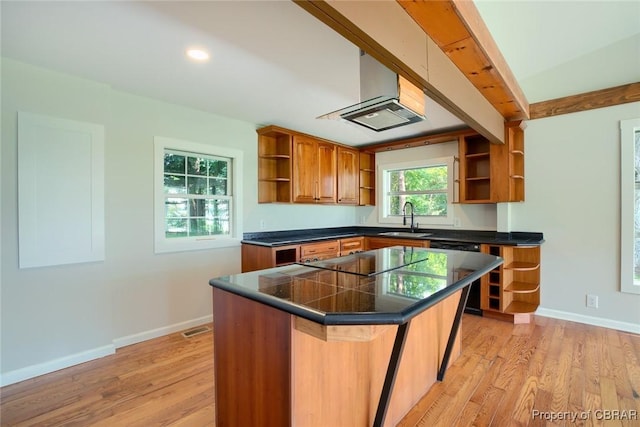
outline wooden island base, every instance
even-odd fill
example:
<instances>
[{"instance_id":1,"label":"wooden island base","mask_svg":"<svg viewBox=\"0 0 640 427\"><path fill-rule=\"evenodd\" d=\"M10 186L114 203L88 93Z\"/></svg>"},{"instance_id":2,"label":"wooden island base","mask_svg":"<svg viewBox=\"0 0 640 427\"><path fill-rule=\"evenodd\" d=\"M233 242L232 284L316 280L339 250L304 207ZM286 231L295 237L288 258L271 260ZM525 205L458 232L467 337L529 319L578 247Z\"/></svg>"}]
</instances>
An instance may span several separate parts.
<instances>
[{"instance_id":1,"label":"wooden island base","mask_svg":"<svg viewBox=\"0 0 640 427\"><path fill-rule=\"evenodd\" d=\"M373 425L398 326L394 325L347 326L324 326L252 300L215 288L213 292L215 381L216 387L216 427L256 426L289 426L302 427L333 426L369 426ZM386 427L396 425L430 388L436 379L460 298L459 290L411 320L384 423ZM458 333L449 363L456 360L460 353L460 335Z\"/></svg>"}]
</instances>

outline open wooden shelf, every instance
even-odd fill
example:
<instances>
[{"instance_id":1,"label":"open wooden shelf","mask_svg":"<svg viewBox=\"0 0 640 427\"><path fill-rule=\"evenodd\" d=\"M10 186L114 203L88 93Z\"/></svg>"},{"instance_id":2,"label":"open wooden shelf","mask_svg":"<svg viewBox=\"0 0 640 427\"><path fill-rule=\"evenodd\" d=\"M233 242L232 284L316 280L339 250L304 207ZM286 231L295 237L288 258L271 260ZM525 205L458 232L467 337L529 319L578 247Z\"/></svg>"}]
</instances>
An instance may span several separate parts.
<instances>
[{"instance_id":1,"label":"open wooden shelf","mask_svg":"<svg viewBox=\"0 0 640 427\"><path fill-rule=\"evenodd\" d=\"M289 159L292 157L288 154L263 154L265 155L260 155L259 158L272 159Z\"/></svg>"},{"instance_id":2,"label":"open wooden shelf","mask_svg":"<svg viewBox=\"0 0 640 427\"><path fill-rule=\"evenodd\" d=\"M369 205L371 206L375 205L376 182L375 171L375 152L369 152L361 151L359 154L359 200L358 205L363 206Z\"/></svg>"},{"instance_id":3,"label":"open wooden shelf","mask_svg":"<svg viewBox=\"0 0 640 427\"><path fill-rule=\"evenodd\" d=\"M504 309L504 313L511 314L523 314L534 313L539 305L520 301L513 301L509 306Z\"/></svg>"},{"instance_id":4,"label":"open wooden shelf","mask_svg":"<svg viewBox=\"0 0 640 427\"><path fill-rule=\"evenodd\" d=\"M539 263L527 262L517 261L515 261L503 267L507 270L522 271L532 271L538 269L540 265Z\"/></svg>"},{"instance_id":5,"label":"open wooden shelf","mask_svg":"<svg viewBox=\"0 0 640 427\"><path fill-rule=\"evenodd\" d=\"M258 130L258 199L259 203L291 203L291 190L292 164L291 160L292 150L292 135L273 127L269 127Z\"/></svg>"},{"instance_id":6,"label":"open wooden shelf","mask_svg":"<svg viewBox=\"0 0 640 427\"><path fill-rule=\"evenodd\" d=\"M290 178L267 178L263 179L259 179L259 181L272 182L290 182Z\"/></svg>"},{"instance_id":7,"label":"open wooden shelf","mask_svg":"<svg viewBox=\"0 0 640 427\"><path fill-rule=\"evenodd\" d=\"M466 154L465 157L466 159L483 158L488 158L490 155L488 151L487 152L475 153L470 154Z\"/></svg>"},{"instance_id":8,"label":"open wooden shelf","mask_svg":"<svg viewBox=\"0 0 640 427\"><path fill-rule=\"evenodd\" d=\"M475 134L460 135L458 138L460 166L459 171L459 203L492 203L524 201L524 135L522 122L510 122L505 124L505 144L493 144L481 135Z\"/></svg>"},{"instance_id":9,"label":"open wooden shelf","mask_svg":"<svg viewBox=\"0 0 640 427\"><path fill-rule=\"evenodd\" d=\"M504 292L523 293L531 293L539 291L539 284L522 282L513 282L504 288Z\"/></svg>"},{"instance_id":10,"label":"open wooden shelf","mask_svg":"<svg viewBox=\"0 0 640 427\"><path fill-rule=\"evenodd\" d=\"M501 256L504 260L504 264L482 277L481 282L481 306L488 316L517 323L528 323L532 321L533 315L539 305L540 293L540 246L520 246L483 244L481 248L482 252L497 256Z\"/></svg>"}]
</instances>

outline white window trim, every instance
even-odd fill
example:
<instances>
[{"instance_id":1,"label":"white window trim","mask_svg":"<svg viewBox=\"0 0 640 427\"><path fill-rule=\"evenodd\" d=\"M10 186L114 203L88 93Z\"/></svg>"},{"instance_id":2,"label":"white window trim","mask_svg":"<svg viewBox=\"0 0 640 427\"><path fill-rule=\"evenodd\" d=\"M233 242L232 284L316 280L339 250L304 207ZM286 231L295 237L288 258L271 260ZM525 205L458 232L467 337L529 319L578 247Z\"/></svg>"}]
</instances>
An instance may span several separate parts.
<instances>
[{"instance_id":1,"label":"white window trim","mask_svg":"<svg viewBox=\"0 0 640 427\"><path fill-rule=\"evenodd\" d=\"M635 132L640 129L640 118L635 119L620 121L621 137L621 218L620 233L621 253L620 288L621 292L640 294L640 285L634 284L634 270L635 264L634 260L635 226L634 215L635 169Z\"/></svg>"},{"instance_id":2,"label":"white window trim","mask_svg":"<svg viewBox=\"0 0 640 427\"><path fill-rule=\"evenodd\" d=\"M243 236L242 221L242 190L243 152L235 149L175 139L155 136L154 141L154 227L155 253L162 253L209 249L239 246ZM204 155L232 158L232 193L233 199L231 211L231 231L230 236L215 236L176 238L168 239L165 235L164 176L164 157L165 149L194 153L200 153Z\"/></svg>"},{"instance_id":3,"label":"white window trim","mask_svg":"<svg viewBox=\"0 0 640 427\"><path fill-rule=\"evenodd\" d=\"M424 216L416 215L413 220L421 227L433 225L454 225L454 209L453 205L454 195L454 157L439 157L441 158L425 159L405 162L393 163L379 163L377 167L377 182L379 206L378 209L378 222L386 224L395 224L402 225L402 217L392 216L387 216L388 208L388 199L386 193L388 176L386 172L391 170L406 169L446 165L448 169L447 196L448 200L447 211L447 215L443 217Z\"/></svg>"}]
</instances>

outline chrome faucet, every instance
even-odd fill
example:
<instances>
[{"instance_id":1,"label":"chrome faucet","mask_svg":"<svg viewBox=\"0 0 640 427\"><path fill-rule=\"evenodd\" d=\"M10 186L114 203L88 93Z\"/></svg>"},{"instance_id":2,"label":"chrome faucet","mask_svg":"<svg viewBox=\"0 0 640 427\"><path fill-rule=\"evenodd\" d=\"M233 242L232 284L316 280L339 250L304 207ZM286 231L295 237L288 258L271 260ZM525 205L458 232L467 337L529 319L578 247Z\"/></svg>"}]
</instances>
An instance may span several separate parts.
<instances>
[{"instance_id":1,"label":"chrome faucet","mask_svg":"<svg viewBox=\"0 0 640 427\"><path fill-rule=\"evenodd\" d=\"M415 232L414 219L414 205L410 202L406 201L403 207L403 225L407 225L407 220L406 211L407 205L409 205L411 209L411 217L410 228L411 232Z\"/></svg>"}]
</instances>

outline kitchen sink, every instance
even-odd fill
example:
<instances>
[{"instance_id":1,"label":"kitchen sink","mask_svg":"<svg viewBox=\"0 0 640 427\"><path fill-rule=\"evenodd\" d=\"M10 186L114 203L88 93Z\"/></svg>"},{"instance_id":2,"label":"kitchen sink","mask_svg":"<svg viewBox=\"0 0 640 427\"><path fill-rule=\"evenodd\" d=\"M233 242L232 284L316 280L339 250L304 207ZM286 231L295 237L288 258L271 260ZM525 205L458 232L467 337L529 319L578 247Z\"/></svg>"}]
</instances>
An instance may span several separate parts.
<instances>
[{"instance_id":1,"label":"kitchen sink","mask_svg":"<svg viewBox=\"0 0 640 427\"><path fill-rule=\"evenodd\" d=\"M432 235L433 233L408 232L401 231L392 231L388 232L384 232L378 233L378 235L383 236L395 237L412 238L424 238Z\"/></svg>"}]
</instances>

